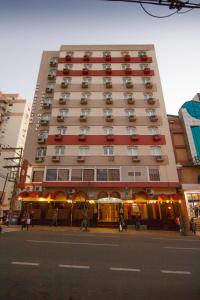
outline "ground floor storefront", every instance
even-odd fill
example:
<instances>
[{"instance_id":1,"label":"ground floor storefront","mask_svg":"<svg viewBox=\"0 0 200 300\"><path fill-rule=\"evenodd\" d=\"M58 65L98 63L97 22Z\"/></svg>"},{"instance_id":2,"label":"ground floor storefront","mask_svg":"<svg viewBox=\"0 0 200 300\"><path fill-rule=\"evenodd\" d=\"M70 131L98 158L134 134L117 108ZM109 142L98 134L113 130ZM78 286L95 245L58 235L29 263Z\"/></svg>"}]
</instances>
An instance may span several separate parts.
<instances>
[{"instance_id":1,"label":"ground floor storefront","mask_svg":"<svg viewBox=\"0 0 200 300\"><path fill-rule=\"evenodd\" d=\"M180 214L181 210L182 201L178 194L163 194L149 195L145 192L139 192L131 197L127 197L127 199L122 198L120 194L116 192L111 194L105 192L100 194L94 199L83 192L74 193L71 197L67 197L65 193L61 191L56 193L42 194L33 192L31 193L21 193L20 200L22 204L20 217L26 212L31 213L33 223L42 225L52 225L56 215L56 221L57 225L76 226L80 226L84 215L87 215L89 226L100 227L118 227L120 215L121 217L122 215L127 225L134 225L137 217L139 216L141 225L146 225L148 229L177 230L176 219Z\"/></svg>"}]
</instances>

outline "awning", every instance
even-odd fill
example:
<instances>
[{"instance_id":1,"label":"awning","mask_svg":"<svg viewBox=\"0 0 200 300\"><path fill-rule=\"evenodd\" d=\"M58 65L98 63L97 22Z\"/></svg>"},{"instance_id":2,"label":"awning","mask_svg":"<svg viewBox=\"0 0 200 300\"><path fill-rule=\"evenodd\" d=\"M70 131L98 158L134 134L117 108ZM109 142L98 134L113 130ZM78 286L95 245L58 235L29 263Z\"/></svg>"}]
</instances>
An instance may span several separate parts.
<instances>
[{"instance_id":1,"label":"awning","mask_svg":"<svg viewBox=\"0 0 200 300\"><path fill-rule=\"evenodd\" d=\"M96 202L102 204L106 203L109 204L123 203L124 202L120 199L118 198L108 197L106 198L102 198L97 200Z\"/></svg>"}]
</instances>

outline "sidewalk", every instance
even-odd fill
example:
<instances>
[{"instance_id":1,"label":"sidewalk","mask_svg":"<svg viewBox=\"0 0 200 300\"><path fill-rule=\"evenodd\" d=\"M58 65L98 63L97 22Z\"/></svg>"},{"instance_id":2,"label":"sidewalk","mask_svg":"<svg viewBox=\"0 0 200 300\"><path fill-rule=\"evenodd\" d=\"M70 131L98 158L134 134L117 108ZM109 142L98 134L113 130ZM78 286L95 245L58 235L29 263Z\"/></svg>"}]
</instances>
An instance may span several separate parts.
<instances>
[{"instance_id":1,"label":"sidewalk","mask_svg":"<svg viewBox=\"0 0 200 300\"><path fill-rule=\"evenodd\" d=\"M126 231L120 232L119 233L118 228L98 228L100 227L95 228L91 227L86 233L88 234L92 233L103 234L127 235L151 235L163 237L180 237L180 235L179 231L174 231L154 230L146 230L142 229L137 231L136 230L131 228ZM48 226L34 225L29 227L29 231L32 232L52 232L73 233L80 233L80 227L60 226L55 227L53 226ZM21 231L21 226L19 225L12 225L8 226L2 226L3 228L3 233L14 232ZM200 232L198 231L196 235L196 237L200 238ZM195 236L190 232L188 232L187 236ZM24 231L26 230L25 228ZM83 234L85 233L84 231Z\"/></svg>"}]
</instances>

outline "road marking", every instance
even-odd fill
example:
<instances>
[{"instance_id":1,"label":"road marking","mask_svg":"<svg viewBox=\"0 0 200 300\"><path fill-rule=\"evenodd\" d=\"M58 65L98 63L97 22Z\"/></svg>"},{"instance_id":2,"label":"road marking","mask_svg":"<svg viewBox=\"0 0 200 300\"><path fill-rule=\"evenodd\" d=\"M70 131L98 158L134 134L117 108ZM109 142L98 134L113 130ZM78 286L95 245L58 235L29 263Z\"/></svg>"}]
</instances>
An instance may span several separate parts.
<instances>
[{"instance_id":1,"label":"road marking","mask_svg":"<svg viewBox=\"0 0 200 300\"><path fill-rule=\"evenodd\" d=\"M11 264L18 265L27 265L34 266L38 266L41 264L39 263L25 262L21 262L13 261L15 262L11 262Z\"/></svg>"},{"instance_id":2,"label":"road marking","mask_svg":"<svg viewBox=\"0 0 200 300\"><path fill-rule=\"evenodd\" d=\"M142 270L140 269L125 268L120 268L110 267L109 269L113 271L122 271L135 272L139 272Z\"/></svg>"},{"instance_id":3,"label":"road marking","mask_svg":"<svg viewBox=\"0 0 200 300\"><path fill-rule=\"evenodd\" d=\"M90 269L90 266L86 266L76 265L66 265L60 264L59 267L62 268L67 268L82 269Z\"/></svg>"},{"instance_id":4,"label":"road marking","mask_svg":"<svg viewBox=\"0 0 200 300\"><path fill-rule=\"evenodd\" d=\"M42 243L57 244L62 244L77 245L82 245L97 246L104 246L113 247L117 247L120 245L118 244L114 244L98 243L93 243L71 242L54 241L49 241L35 240L26 240L27 242L38 243Z\"/></svg>"},{"instance_id":5,"label":"road marking","mask_svg":"<svg viewBox=\"0 0 200 300\"><path fill-rule=\"evenodd\" d=\"M77 238L81 237L85 238L86 237L97 237L102 238L100 237L105 238L119 238L118 236L106 235L102 235L101 233L93 234L88 234L90 233L86 234L88 233L80 234L78 233L77 235L73 234L63 234L63 236L68 236L79 237Z\"/></svg>"},{"instance_id":6,"label":"road marking","mask_svg":"<svg viewBox=\"0 0 200 300\"><path fill-rule=\"evenodd\" d=\"M161 273L170 274L178 274L182 275L180 274L185 275L191 275L191 272L187 271L180 271L166 270L161 270Z\"/></svg>"},{"instance_id":7,"label":"road marking","mask_svg":"<svg viewBox=\"0 0 200 300\"><path fill-rule=\"evenodd\" d=\"M184 241L195 242L200 242L200 238L199 240L194 239L196 240L192 239L183 239L179 238L181 239L175 238L151 238L154 240L161 240L176 241L182 241L186 242Z\"/></svg>"},{"instance_id":8,"label":"road marking","mask_svg":"<svg viewBox=\"0 0 200 300\"><path fill-rule=\"evenodd\" d=\"M183 250L195 250L200 251L200 248L194 248L190 247L189 249L189 247L185 248L181 247L175 247L165 246L167 247L162 247L166 249Z\"/></svg>"}]
</instances>

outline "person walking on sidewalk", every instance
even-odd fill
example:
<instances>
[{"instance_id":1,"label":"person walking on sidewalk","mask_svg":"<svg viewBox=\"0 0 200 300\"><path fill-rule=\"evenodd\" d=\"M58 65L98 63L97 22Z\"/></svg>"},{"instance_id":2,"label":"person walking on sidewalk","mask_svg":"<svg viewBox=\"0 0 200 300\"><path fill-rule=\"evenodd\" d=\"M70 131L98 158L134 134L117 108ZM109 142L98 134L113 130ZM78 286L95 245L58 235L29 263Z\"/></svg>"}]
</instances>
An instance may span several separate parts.
<instances>
[{"instance_id":1,"label":"person walking on sidewalk","mask_svg":"<svg viewBox=\"0 0 200 300\"><path fill-rule=\"evenodd\" d=\"M27 232L29 230L29 226L31 222L31 219L29 214L27 214L26 219L26 226Z\"/></svg>"},{"instance_id":2,"label":"person walking on sidewalk","mask_svg":"<svg viewBox=\"0 0 200 300\"><path fill-rule=\"evenodd\" d=\"M190 229L195 236L196 234L196 224L194 218L191 218L190 223Z\"/></svg>"},{"instance_id":3,"label":"person walking on sidewalk","mask_svg":"<svg viewBox=\"0 0 200 300\"><path fill-rule=\"evenodd\" d=\"M81 230L84 231L88 231L88 214L86 209L84 208L82 221L81 224Z\"/></svg>"},{"instance_id":4,"label":"person walking on sidewalk","mask_svg":"<svg viewBox=\"0 0 200 300\"><path fill-rule=\"evenodd\" d=\"M58 209L56 209L53 213L52 217L51 226L57 226L58 224Z\"/></svg>"}]
</instances>

